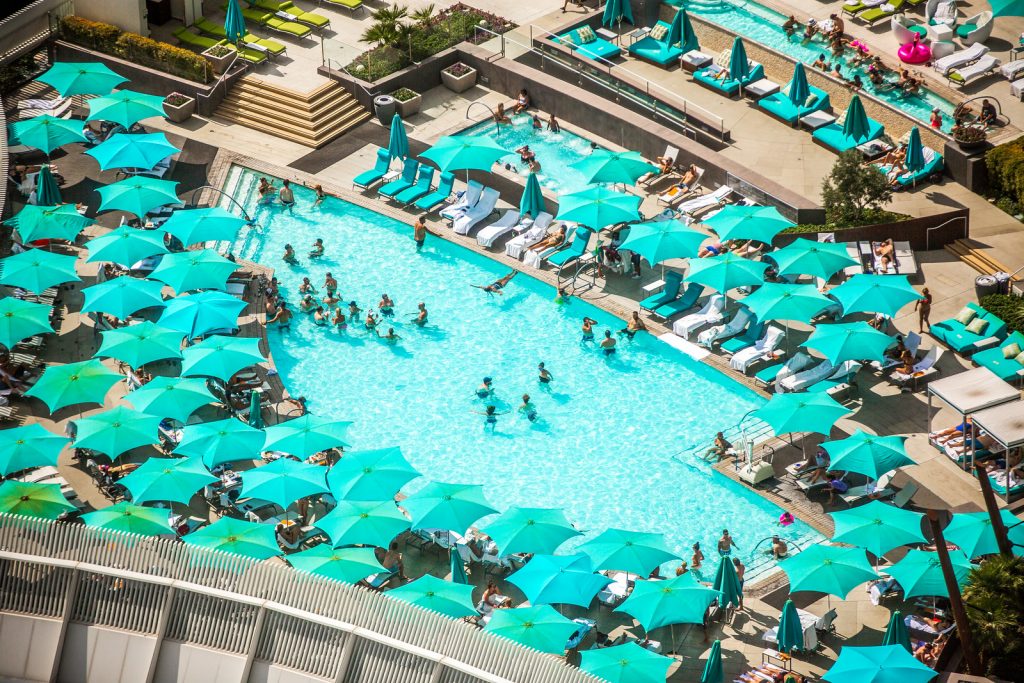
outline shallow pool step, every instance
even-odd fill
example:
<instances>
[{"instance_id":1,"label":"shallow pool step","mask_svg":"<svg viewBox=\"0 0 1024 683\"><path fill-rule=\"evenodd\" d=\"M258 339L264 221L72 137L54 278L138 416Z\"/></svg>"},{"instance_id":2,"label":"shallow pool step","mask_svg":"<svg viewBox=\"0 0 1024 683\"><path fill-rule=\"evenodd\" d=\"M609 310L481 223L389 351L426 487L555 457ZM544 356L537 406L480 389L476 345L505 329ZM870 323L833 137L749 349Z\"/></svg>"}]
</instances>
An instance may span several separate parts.
<instances>
[{"instance_id":1,"label":"shallow pool step","mask_svg":"<svg viewBox=\"0 0 1024 683\"><path fill-rule=\"evenodd\" d=\"M666 343L694 359L700 361L709 355L709 351L701 346L694 344L671 332L659 335L658 339Z\"/></svg>"}]
</instances>

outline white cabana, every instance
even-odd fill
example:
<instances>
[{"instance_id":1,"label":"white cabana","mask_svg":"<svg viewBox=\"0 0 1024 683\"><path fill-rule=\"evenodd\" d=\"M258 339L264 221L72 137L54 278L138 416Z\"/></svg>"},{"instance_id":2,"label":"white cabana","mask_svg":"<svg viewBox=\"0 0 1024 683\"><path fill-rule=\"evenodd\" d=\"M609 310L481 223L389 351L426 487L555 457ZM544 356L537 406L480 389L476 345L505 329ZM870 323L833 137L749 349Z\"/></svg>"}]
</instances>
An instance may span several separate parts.
<instances>
[{"instance_id":1,"label":"white cabana","mask_svg":"<svg viewBox=\"0 0 1024 683\"><path fill-rule=\"evenodd\" d=\"M1012 449L1024 447L1024 401L1019 401L1009 402L974 413L972 419L976 427L982 430L1005 449L1005 459L1007 464L1004 470L1005 482L1004 498L1009 502L1011 487L1009 459Z\"/></svg>"}]
</instances>

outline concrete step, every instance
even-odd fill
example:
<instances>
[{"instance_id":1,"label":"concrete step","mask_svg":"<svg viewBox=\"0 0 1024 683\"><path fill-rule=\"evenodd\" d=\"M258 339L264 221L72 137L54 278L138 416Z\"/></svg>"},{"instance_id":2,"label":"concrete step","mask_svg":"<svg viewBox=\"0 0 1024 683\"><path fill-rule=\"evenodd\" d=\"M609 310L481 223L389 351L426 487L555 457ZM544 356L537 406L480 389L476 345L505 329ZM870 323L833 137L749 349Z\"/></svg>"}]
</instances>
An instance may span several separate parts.
<instances>
[{"instance_id":1,"label":"concrete step","mask_svg":"<svg viewBox=\"0 0 1024 683\"><path fill-rule=\"evenodd\" d=\"M945 246L946 250L981 273L986 274L993 274L997 272L1012 272L1008 267L992 255L987 246L977 241L968 238L958 240ZM1024 280L1020 274L1013 277L1016 282Z\"/></svg>"}]
</instances>

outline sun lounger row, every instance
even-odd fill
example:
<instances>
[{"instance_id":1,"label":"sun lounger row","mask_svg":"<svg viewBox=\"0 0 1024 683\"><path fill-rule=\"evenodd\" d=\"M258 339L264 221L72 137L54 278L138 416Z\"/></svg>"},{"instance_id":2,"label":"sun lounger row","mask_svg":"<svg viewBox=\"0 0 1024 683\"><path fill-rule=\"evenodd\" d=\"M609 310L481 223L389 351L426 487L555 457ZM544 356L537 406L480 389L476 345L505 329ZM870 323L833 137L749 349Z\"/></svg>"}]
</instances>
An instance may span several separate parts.
<instances>
[{"instance_id":1,"label":"sun lounger row","mask_svg":"<svg viewBox=\"0 0 1024 683\"><path fill-rule=\"evenodd\" d=\"M1005 381L1018 384L1024 381L1024 334L1018 331L1014 331L998 346L979 351L971 357L973 363L988 369Z\"/></svg>"},{"instance_id":2,"label":"sun lounger row","mask_svg":"<svg viewBox=\"0 0 1024 683\"><path fill-rule=\"evenodd\" d=\"M418 209L429 212L442 205L451 195L454 184L454 175L446 172L440 174L437 186L432 189L433 180L436 172L434 168L413 159L409 159L404 162L402 172L398 178L381 186L378 190L379 194L398 204L405 206L412 204ZM389 174L391 157L387 149L377 148L374 167L357 175L353 181L353 187L365 190L380 182Z\"/></svg>"},{"instance_id":3,"label":"sun lounger row","mask_svg":"<svg viewBox=\"0 0 1024 683\"><path fill-rule=\"evenodd\" d=\"M312 32L312 28L304 23L300 23L295 20L283 18L276 13L270 13L264 10L248 7L241 10L246 21L262 26L267 29L279 32L300 39L308 37ZM228 3L223 3L220 8L226 11Z\"/></svg>"},{"instance_id":4,"label":"sun lounger row","mask_svg":"<svg viewBox=\"0 0 1024 683\"><path fill-rule=\"evenodd\" d=\"M1000 66L1000 60L988 54L990 49L981 43L975 44L934 61L932 67L948 80L950 84L954 84L961 87L983 76L993 72Z\"/></svg>"},{"instance_id":5,"label":"sun lounger row","mask_svg":"<svg viewBox=\"0 0 1024 683\"><path fill-rule=\"evenodd\" d=\"M684 290L682 286L682 276L674 271L668 271L665 276L663 289L659 292L651 295L639 302L640 308L664 319L670 319L694 307L698 299L704 291L704 287L697 283L689 283Z\"/></svg>"}]
</instances>

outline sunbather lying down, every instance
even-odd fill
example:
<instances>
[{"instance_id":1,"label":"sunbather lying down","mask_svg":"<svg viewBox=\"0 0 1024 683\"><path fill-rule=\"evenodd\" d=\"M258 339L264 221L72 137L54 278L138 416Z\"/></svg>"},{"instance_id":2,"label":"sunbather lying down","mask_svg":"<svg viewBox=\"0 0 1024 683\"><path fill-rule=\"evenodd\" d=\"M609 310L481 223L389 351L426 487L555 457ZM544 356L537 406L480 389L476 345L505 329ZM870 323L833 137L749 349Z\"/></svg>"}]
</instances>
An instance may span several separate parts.
<instances>
[{"instance_id":1,"label":"sunbather lying down","mask_svg":"<svg viewBox=\"0 0 1024 683\"><path fill-rule=\"evenodd\" d=\"M514 270L500 279L486 286L476 285L470 285L481 289L490 294L494 294L503 295L503 289L519 271Z\"/></svg>"}]
</instances>

